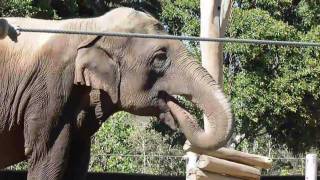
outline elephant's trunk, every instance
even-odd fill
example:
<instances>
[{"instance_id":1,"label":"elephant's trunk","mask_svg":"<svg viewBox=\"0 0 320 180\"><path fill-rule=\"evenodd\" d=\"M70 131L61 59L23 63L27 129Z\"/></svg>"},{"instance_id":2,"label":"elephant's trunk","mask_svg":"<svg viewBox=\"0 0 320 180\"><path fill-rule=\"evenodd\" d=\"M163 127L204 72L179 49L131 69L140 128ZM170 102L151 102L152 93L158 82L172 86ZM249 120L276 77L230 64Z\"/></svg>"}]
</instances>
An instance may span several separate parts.
<instances>
[{"instance_id":1,"label":"elephant's trunk","mask_svg":"<svg viewBox=\"0 0 320 180\"><path fill-rule=\"evenodd\" d=\"M201 128L191 114L189 113L182 107L178 103L173 100L169 100L167 103L174 118L178 121L180 128L192 145L196 146L200 148L211 149L216 149L226 144L232 133L233 123L232 115L229 104L224 94L219 86L214 81L207 71L198 64L193 64L190 68L186 68L188 72L183 73L189 74L192 80L187 83L189 83L188 87L192 96L191 101L198 105L205 113L204 122L204 129Z\"/></svg>"}]
</instances>

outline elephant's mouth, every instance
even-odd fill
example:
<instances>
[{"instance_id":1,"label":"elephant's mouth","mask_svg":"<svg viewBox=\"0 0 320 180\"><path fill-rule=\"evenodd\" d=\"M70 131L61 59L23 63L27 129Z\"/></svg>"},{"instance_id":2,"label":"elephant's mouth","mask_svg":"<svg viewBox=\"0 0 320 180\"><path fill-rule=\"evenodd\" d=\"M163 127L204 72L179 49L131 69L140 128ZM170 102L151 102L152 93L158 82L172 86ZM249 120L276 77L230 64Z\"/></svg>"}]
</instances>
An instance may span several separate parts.
<instances>
[{"instance_id":1,"label":"elephant's mouth","mask_svg":"<svg viewBox=\"0 0 320 180\"><path fill-rule=\"evenodd\" d=\"M185 106L181 103L174 97L170 95L166 94L165 97L162 98L158 101L160 102L159 105L161 111L159 115L158 114L158 119L162 122L169 126L171 129L176 130L178 127L179 129L179 122L177 119L178 117L176 113L175 112L179 111L179 113L182 113L188 116L191 116L191 114L187 111Z\"/></svg>"}]
</instances>

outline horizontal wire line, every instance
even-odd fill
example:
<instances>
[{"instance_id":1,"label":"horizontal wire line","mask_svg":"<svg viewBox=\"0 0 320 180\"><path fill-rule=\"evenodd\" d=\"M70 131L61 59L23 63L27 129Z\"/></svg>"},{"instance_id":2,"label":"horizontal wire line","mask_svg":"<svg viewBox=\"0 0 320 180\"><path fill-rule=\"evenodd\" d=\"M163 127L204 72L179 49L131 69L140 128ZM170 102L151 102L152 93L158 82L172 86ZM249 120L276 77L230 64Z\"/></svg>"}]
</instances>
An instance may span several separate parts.
<instances>
[{"instance_id":1,"label":"horizontal wire line","mask_svg":"<svg viewBox=\"0 0 320 180\"><path fill-rule=\"evenodd\" d=\"M305 158L271 158L269 159L276 160L305 160Z\"/></svg>"},{"instance_id":2,"label":"horizontal wire line","mask_svg":"<svg viewBox=\"0 0 320 180\"><path fill-rule=\"evenodd\" d=\"M124 154L101 154L97 156L112 156L133 157L158 157L163 158L161 157L166 158L184 158L184 156L178 155L151 155L135 154L126 154L128 155ZM277 160L303 160L306 158L296 158L290 157L288 158L270 158L268 159Z\"/></svg>"},{"instance_id":3,"label":"horizontal wire line","mask_svg":"<svg viewBox=\"0 0 320 180\"><path fill-rule=\"evenodd\" d=\"M208 38L204 37L186 36L163 35L150 34L132 33L110 32L100 32L78 31L63 30L43 29L33 29L17 27L16 29L21 32L42 33L68 34L85 35L107 36L118 37L127 37L155 39L165 39L176 40L199 41L216 42L231 43L251 44L266 45L277 45L288 46L309 47L320 47L320 43L312 42L287 41L264 40L248 39L225 38Z\"/></svg>"},{"instance_id":4,"label":"horizontal wire line","mask_svg":"<svg viewBox=\"0 0 320 180\"><path fill-rule=\"evenodd\" d=\"M122 154L101 154L98 156L118 156L122 157L120 156L125 157L145 157L143 156L148 157L159 157L163 158L161 157L166 158L183 158L183 156L175 155L167 155L169 156L165 155L148 155L132 154L126 154L128 155Z\"/></svg>"}]
</instances>

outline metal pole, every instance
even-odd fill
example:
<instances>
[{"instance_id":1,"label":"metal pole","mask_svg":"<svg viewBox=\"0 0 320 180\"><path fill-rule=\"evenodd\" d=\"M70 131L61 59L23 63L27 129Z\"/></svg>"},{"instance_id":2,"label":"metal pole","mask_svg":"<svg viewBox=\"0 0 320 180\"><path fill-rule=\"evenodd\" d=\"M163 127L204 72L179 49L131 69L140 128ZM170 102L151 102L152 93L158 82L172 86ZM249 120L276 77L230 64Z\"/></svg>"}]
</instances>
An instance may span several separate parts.
<instances>
[{"instance_id":1,"label":"metal pole","mask_svg":"<svg viewBox=\"0 0 320 180\"><path fill-rule=\"evenodd\" d=\"M317 155L315 154L307 154L306 156L305 173L305 180L317 180Z\"/></svg>"}]
</instances>

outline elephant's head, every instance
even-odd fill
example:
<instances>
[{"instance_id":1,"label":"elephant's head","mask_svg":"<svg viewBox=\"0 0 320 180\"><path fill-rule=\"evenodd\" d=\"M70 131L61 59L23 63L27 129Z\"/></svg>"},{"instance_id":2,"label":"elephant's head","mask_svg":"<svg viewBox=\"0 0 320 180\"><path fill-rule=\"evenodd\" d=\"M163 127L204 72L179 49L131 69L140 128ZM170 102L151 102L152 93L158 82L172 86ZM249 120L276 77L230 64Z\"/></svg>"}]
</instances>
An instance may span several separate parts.
<instances>
[{"instance_id":1,"label":"elephant's head","mask_svg":"<svg viewBox=\"0 0 320 180\"><path fill-rule=\"evenodd\" d=\"M85 40L79 47L75 64L75 83L90 86L95 89L100 89L105 91L110 97L112 101L120 109L134 114L148 116L156 116L174 129L176 123L190 142L194 145L203 148L217 148L225 144L231 134L233 122L228 102L219 86L215 82L205 69L188 53L186 48L182 42L175 40L132 38L115 37L93 37ZM119 8L108 13L101 17L93 19L95 26L103 28L106 31L144 33L155 34L165 34L163 27L156 19L144 13L127 8ZM192 101L202 109L206 116L204 124L204 129L200 128L196 121L176 100L172 95L181 95Z\"/></svg>"}]
</instances>

